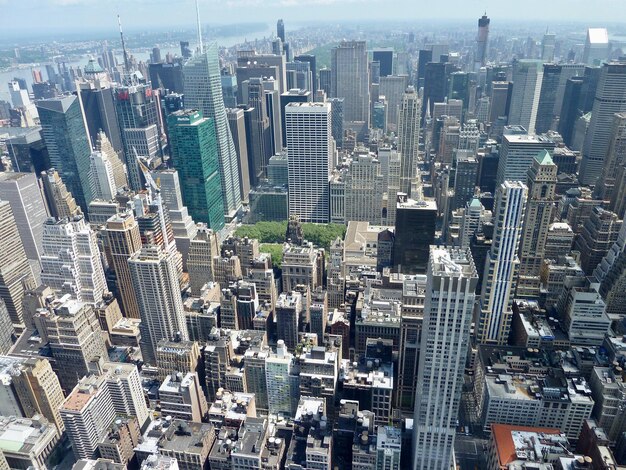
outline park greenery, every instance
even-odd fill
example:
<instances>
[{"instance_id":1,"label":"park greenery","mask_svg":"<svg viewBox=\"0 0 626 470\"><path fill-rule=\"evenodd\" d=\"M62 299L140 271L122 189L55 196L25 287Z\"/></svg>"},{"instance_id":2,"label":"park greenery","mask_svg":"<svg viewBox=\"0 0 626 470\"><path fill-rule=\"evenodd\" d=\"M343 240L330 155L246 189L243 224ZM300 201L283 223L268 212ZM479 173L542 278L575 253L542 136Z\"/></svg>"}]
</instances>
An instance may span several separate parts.
<instances>
[{"instance_id":1,"label":"park greenery","mask_svg":"<svg viewBox=\"0 0 626 470\"><path fill-rule=\"evenodd\" d=\"M235 235L242 237L254 238L258 239L260 244L281 244L285 241L285 237L287 228L287 221L275 222L262 221L255 224L247 225L242 225L236 229ZM338 237L344 239L346 228L343 224L325 224L303 223L302 226L304 238L312 243L316 246L328 250L332 242Z\"/></svg>"}]
</instances>

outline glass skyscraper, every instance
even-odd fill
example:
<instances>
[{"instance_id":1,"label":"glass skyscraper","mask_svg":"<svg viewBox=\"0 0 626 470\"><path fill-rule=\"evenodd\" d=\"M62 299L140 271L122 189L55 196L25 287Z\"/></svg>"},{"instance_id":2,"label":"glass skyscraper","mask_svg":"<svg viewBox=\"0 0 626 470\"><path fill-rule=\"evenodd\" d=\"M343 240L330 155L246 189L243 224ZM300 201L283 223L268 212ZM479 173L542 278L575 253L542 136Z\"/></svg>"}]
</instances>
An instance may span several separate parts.
<instances>
[{"instance_id":1,"label":"glass skyscraper","mask_svg":"<svg viewBox=\"0 0 626 470\"><path fill-rule=\"evenodd\" d=\"M183 69L185 103L188 108L198 110L214 124L219 158L219 170L222 189L222 196L224 208L224 213L229 219L235 216L241 205L241 197L239 185L238 160L233 140L228 123L222 95L220 70L217 47L214 43L206 46L203 53L198 54L186 63Z\"/></svg>"},{"instance_id":2,"label":"glass skyscraper","mask_svg":"<svg viewBox=\"0 0 626 470\"><path fill-rule=\"evenodd\" d=\"M207 223L212 230L220 230L224 225L223 203L219 171L217 141L215 127L211 119L203 118L202 113L198 111L178 111L168 116L168 126L173 164L180 176L183 200L195 222Z\"/></svg>"},{"instance_id":3,"label":"glass skyscraper","mask_svg":"<svg viewBox=\"0 0 626 470\"><path fill-rule=\"evenodd\" d=\"M38 110L44 138L49 154L51 164L59 173L63 181L85 214L92 198L89 173L91 149L77 96L73 95L38 101L36 105Z\"/></svg>"}]
</instances>

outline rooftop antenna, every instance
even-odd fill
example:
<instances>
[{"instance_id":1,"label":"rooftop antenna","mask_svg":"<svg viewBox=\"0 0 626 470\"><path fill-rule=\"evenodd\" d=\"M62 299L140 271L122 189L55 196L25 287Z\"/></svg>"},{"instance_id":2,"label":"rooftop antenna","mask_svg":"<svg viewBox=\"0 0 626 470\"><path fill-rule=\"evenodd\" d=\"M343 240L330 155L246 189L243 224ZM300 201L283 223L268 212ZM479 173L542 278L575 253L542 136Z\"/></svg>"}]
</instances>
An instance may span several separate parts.
<instances>
[{"instance_id":1,"label":"rooftop antenna","mask_svg":"<svg viewBox=\"0 0 626 470\"><path fill-rule=\"evenodd\" d=\"M119 14L117 15L119 28L123 53L125 72L130 75L130 71L128 57L127 52L125 47L125 43L123 35L121 20L121 19Z\"/></svg>"},{"instance_id":2,"label":"rooftop antenna","mask_svg":"<svg viewBox=\"0 0 626 470\"><path fill-rule=\"evenodd\" d=\"M200 1L196 0L196 4L197 22L197 29L199 45L199 51L201 55L203 52L203 48L202 35L200 17L199 6L199 2Z\"/></svg>"}]
</instances>

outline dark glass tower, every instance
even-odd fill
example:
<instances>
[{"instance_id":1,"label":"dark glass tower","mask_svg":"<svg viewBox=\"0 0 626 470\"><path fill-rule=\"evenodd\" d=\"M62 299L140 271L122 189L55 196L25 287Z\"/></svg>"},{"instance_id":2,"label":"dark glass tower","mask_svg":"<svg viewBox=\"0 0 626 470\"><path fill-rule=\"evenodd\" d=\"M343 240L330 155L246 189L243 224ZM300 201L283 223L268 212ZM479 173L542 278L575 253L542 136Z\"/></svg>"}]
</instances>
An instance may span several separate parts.
<instances>
[{"instance_id":1,"label":"dark glass tower","mask_svg":"<svg viewBox=\"0 0 626 470\"><path fill-rule=\"evenodd\" d=\"M399 272L407 274L426 273L428 262L430 245L434 244L437 209L435 201L417 201L407 198L406 194L398 193L398 199L396 212L395 237L393 252L393 266Z\"/></svg>"},{"instance_id":2,"label":"dark glass tower","mask_svg":"<svg viewBox=\"0 0 626 470\"><path fill-rule=\"evenodd\" d=\"M42 129L44 140L48 149L51 164L59 173L65 184L85 214L91 200L90 171L90 162L91 148L77 96L72 95L46 100L41 100L36 103Z\"/></svg>"},{"instance_id":3,"label":"dark glass tower","mask_svg":"<svg viewBox=\"0 0 626 470\"><path fill-rule=\"evenodd\" d=\"M378 61L380 64L380 76L385 77L393 74L393 54L394 52L392 48L386 48L382 49L374 49L373 54L373 61Z\"/></svg>"},{"instance_id":4,"label":"dark glass tower","mask_svg":"<svg viewBox=\"0 0 626 470\"><path fill-rule=\"evenodd\" d=\"M543 64L543 78L541 86L540 95L535 126L535 133L540 134L544 133L549 130L554 118L554 110L562 69L561 65L551 64Z\"/></svg>"}]
</instances>

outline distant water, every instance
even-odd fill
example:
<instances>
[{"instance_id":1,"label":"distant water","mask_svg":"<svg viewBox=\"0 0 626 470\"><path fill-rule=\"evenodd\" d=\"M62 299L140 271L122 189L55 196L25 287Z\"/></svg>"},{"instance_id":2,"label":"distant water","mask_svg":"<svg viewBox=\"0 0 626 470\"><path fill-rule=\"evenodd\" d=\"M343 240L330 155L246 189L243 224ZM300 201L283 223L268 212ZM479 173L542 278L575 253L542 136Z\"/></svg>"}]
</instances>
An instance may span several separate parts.
<instances>
[{"instance_id":1,"label":"distant water","mask_svg":"<svg viewBox=\"0 0 626 470\"><path fill-rule=\"evenodd\" d=\"M28 86L29 92L33 92L31 86L33 81L32 70L41 70L43 79L48 80L45 65L52 62L46 62L33 66L24 66L21 68L0 72L0 100L11 102L8 90L8 83L17 77L26 80ZM248 35L211 38L204 38L205 42L213 40L217 42L220 47L229 47L257 38L269 37L273 32L269 28L265 31L261 31L250 33ZM151 50L144 49L134 50L130 49L129 54L133 56L139 61L149 62ZM180 56L180 48L177 46L173 47L160 47L161 55L163 61L168 53ZM85 55L81 59L66 63L68 67L84 67L89 61L89 55ZM123 62L123 58L121 53L116 50L116 56L119 64ZM191 41L190 47L196 47L192 40Z\"/></svg>"}]
</instances>

